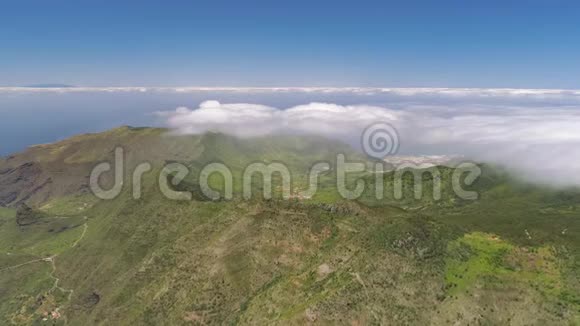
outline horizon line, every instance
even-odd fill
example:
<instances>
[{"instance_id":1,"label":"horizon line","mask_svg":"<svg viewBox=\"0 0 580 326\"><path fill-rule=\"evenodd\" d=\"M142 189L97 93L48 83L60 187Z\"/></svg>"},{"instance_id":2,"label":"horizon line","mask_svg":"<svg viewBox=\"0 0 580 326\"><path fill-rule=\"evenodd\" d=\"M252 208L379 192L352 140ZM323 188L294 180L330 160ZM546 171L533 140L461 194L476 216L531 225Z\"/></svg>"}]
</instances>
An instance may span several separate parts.
<instances>
[{"instance_id":1,"label":"horizon line","mask_svg":"<svg viewBox=\"0 0 580 326\"><path fill-rule=\"evenodd\" d=\"M63 85L62 87L8 86L0 86L0 92L54 92L58 93L77 92L113 92L117 91L126 92L177 92L175 93L214 91L235 92L241 91L250 92L324 92L332 93L337 92L366 93L370 92L375 93L398 93L401 95L410 95L420 93L430 93L434 92L442 94L455 95L462 93L472 94L482 92L490 95L580 95L580 89L566 88L543 88L481 87L390 87L344 86L339 87L335 86L275 86L271 87L249 86L243 86L239 87L235 86L75 86Z\"/></svg>"}]
</instances>

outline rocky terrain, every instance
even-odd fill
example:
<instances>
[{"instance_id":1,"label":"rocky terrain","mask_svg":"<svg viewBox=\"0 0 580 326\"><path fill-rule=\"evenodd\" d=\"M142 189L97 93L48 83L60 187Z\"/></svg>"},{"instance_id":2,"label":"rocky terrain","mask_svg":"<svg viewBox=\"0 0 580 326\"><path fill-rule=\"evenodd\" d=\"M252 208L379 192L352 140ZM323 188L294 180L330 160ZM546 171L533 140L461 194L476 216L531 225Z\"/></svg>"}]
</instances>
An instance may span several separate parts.
<instances>
[{"instance_id":1,"label":"rocky terrain","mask_svg":"<svg viewBox=\"0 0 580 326\"><path fill-rule=\"evenodd\" d=\"M57 143L34 147L0 161L0 320L7 325L31 325L47 323L62 325L97 325L310 324L561 325L580 323L580 219L580 192L576 189L552 189L523 182L498 169L482 165L483 175L469 189L479 192L479 200L466 201L454 195L450 187L452 168L441 167L442 197L439 201L430 196L414 199L411 178L405 178L405 197L399 201L389 194L378 201L370 191L356 200L343 200L337 193L331 170L321 176L319 192L310 198L241 198L239 187L234 187L234 199L215 201L195 197L187 201L170 201L158 191L158 171L165 162L182 162L193 171L182 186L196 183L196 174L204 163L218 161L232 167L235 182L239 180L243 167L252 162L286 162L295 177L295 186L303 190L308 169L315 161L330 160L340 152L361 160L360 154L343 144L310 137L285 137L241 139L219 134L178 137L170 137L161 129L123 127L98 134L82 135ZM133 189L128 186L113 200L98 200L88 188L88 177L95 164L113 159L116 146L123 146L127 171L145 160L152 164L152 171L144 175L141 199L133 199ZM377 179L376 174L355 175L371 186ZM425 188L429 190L434 180L425 174ZM382 178L389 183L392 177L387 171Z\"/></svg>"}]
</instances>

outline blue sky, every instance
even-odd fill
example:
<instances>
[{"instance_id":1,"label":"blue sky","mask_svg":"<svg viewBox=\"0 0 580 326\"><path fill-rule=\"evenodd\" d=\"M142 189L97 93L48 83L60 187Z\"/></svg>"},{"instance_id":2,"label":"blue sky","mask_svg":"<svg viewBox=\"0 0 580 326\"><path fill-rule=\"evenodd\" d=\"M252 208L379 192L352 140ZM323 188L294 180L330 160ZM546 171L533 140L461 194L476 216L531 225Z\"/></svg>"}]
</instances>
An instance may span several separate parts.
<instances>
[{"instance_id":1,"label":"blue sky","mask_svg":"<svg viewBox=\"0 0 580 326\"><path fill-rule=\"evenodd\" d=\"M121 1L22 1L4 1L0 6L0 87L44 83L62 83L87 86L122 86L126 85L161 86L342 86L580 88L580 3L559 1L375 1Z\"/></svg>"}]
</instances>

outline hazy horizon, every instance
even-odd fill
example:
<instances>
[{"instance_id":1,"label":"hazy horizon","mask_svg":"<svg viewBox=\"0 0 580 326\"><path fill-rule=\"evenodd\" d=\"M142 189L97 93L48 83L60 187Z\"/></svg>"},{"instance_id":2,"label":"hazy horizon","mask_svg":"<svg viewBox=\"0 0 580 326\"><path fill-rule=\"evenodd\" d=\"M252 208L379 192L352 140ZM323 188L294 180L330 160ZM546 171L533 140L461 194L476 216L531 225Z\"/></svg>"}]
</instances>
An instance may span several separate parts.
<instances>
[{"instance_id":1,"label":"hazy horizon","mask_svg":"<svg viewBox=\"0 0 580 326\"><path fill-rule=\"evenodd\" d=\"M202 88L198 87L158 88L148 87L110 88L0 88L0 106L4 118L0 122L0 136L11 141L2 143L0 155L5 156L24 150L27 146L58 141L77 134L102 131L123 125L161 127L172 128L181 133L201 133L207 131L218 131L243 137L284 132L289 133L316 134L344 141L356 147L363 128L374 121L385 121L395 126L401 135L400 155L464 155L474 159L506 165L535 180L567 184L580 184L580 173L574 159L580 158L580 134L576 126L580 124L580 115L576 109L580 103L580 91L562 90L442 88L335 88L327 87L309 88Z\"/></svg>"}]
</instances>

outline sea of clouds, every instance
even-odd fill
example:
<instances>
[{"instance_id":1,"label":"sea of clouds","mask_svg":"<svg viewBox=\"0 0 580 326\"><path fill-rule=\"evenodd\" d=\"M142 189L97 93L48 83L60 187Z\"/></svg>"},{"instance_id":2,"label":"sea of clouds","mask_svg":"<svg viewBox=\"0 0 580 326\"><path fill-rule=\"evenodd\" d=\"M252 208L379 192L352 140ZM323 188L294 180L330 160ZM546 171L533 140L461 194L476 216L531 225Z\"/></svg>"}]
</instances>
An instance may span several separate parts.
<instances>
[{"instance_id":1,"label":"sea of clouds","mask_svg":"<svg viewBox=\"0 0 580 326\"><path fill-rule=\"evenodd\" d=\"M141 122L135 116L144 116L153 112L159 124L172 128L174 133L193 134L209 131L221 132L245 137L262 136L277 133L315 134L342 140L356 146L360 145L363 129L376 122L387 122L397 129L400 142L400 155L431 155L446 154L463 155L471 159L503 165L527 177L531 180L560 185L580 185L580 90L534 89L423 88L348 88L314 87L247 88L225 87L217 88L195 87L82 87L60 88L0 88L0 99L6 107L6 114L17 114L10 107L26 106L23 111L52 103L61 107L71 107L70 112L80 116L70 124L75 126L85 115L90 113L90 123L100 122L104 126ZM82 103L95 105L94 109L79 111ZM38 130L42 130L44 123L38 123ZM88 128L79 124L79 130ZM14 121L26 119L15 117ZM100 113L109 110L106 115Z\"/></svg>"},{"instance_id":2,"label":"sea of clouds","mask_svg":"<svg viewBox=\"0 0 580 326\"><path fill-rule=\"evenodd\" d=\"M315 134L338 139L357 145L365 128L377 122L386 122L395 127L398 132L401 152L407 154L447 154L462 155L470 159L502 165L534 181L560 185L580 185L580 92L559 90L422 89L381 90L377 92L395 92L400 96L406 97L406 101L396 101L390 106L388 101L381 105L358 104L354 105L342 105L334 103L314 102L288 107L276 107L251 103L222 103L212 100L206 101L193 108L180 107L172 111L159 112L165 123L177 133L194 134L210 131L227 133L243 137L262 136L277 133ZM378 91L373 89L356 89L347 91L370 94Z\"/></svg>"}]
</instances>

